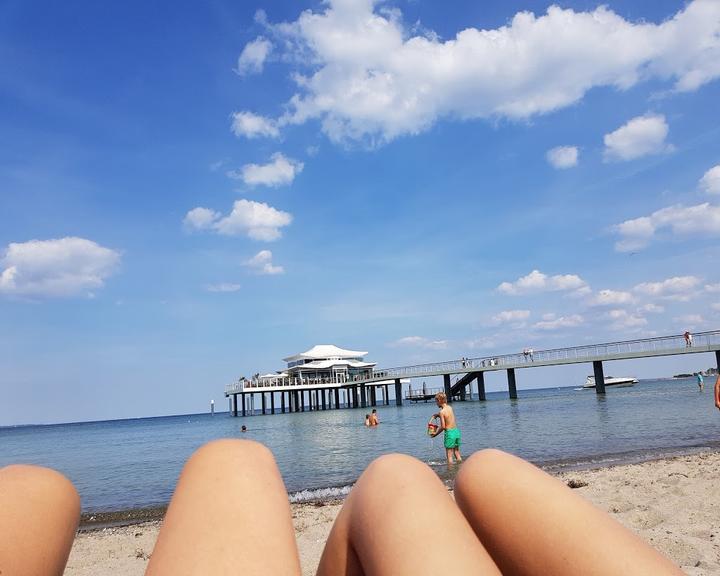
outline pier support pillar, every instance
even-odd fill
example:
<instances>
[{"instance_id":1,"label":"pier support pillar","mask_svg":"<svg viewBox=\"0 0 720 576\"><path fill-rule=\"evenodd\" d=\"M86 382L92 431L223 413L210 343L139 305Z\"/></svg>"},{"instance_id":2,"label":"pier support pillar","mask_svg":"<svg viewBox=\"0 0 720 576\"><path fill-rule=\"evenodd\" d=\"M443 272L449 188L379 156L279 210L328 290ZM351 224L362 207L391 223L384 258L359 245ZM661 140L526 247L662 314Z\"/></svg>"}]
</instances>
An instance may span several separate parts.
<instances>
[{"instance_id":1,"label":"pier support pillar","mask_svg":"<svg viewBox=\"0 0 720 576\"><path fill-rule=\"evenodd\" d=\"M275 393L273 392L270 393L271 409L271 414L274 415L275 413Z\"/></svg>"},{"instance_id":2,"label":"pier support pillar","mask_svg":"<svg viewBox=\"0 0 720 576\"><path fill-rule=\"evenodd\" d=\"M718 370L719 373L720 371L720 350L716 350L715 353L716 363L716 367Z\"/></svg>"},{"instance_id":3,"label":"pier support pillar","mask_svg":"<svg viewBox=\"0 0 720 576\"><path fill-rule=\"evenodd\" d=\"M594 373L596 394L605 394L605 389L603 368L602 361L593 361L593 371Z\"/></svg>"},{"instance_id":4,"label":"pier support pillar","mask_svg":"<svg viewBox=\"0 0 720 576\"><path fill-rule=\"evenodd\" d=\"M305 405L304 390L300 390L299 392L300 398L300 411L303 412L305 411Z\"/></svg>"},{"instance_id":5,"label":"pier support pillar","mask_svg":"<svg viewBox=\"0 0 720 576\"><path fill-rule=\"evenodd\" d=\"M242 393L241 395L242 411L242 416L245 417L246 415L246 406L245 393ZM237 410L237 405L236 408Z\"/></svg>"},{"instance_id":6,"label":"pier support pillar","mask_svg":"<svg viewBox=\"0 0 720 576\"><path fill-rule=\"evenodd\" d=\"M465 401L466 399L466 386L462 386L459 392L460 399L461 401Z\"/></svg>"},{"instance_id":7,"label":"pier support pillar","mask_svg":"<svg viewBox=\"0 0 720 576\"><path fill-rule=\"evenodd\" d=\"M395 393L396 405L398 406L402 406L402 396L401 383L400 379L395 379Z\"/></svg>"},{"instance_id":8,"label":"pier support pillar","mask_svg":"<svg viewBox=\"0 0 720 576\"><path fill-rule=\"evenodd\" d=\"M517 394L516 383L515 372L514 368L508 368L507 371L508 386L509 396L512 399L517 399Z\"/></svg>"},{"instance_id":9,"label":"pier support pillar","mask_svg":"<svg viewBox=\"0 0 720 576\"><path fill-rule=\"evenodd\" d=\"M451 393L451 379L449 374L445 374L444 376L443 374L444 388L444 392L447 397L447 402L450 403L452 402Z\"/></svg>"},{"instance_id":10,"label":"pier support pillar","mask_svg":"<svg viewBox=\"0 0 720 576\"><path fill-rule=\"evenodd\" d=\"M232 414L233 418L238 416L237 403L237 394L233 394L235 395L232 395Z\"/></svg>"},{"instance_id":11,"label":"pier support pillar","mask_svg":"<svg viewBox=\"0 0 720 576\"><path fill-rule=\"evenodd\" d=\"M477 375L478 397L479 401L485 401L486 399L485 389L484 372L478 372Z\"/></svg>"},{"instance_id":12,"label":"pier support pillar","mask_svg":"<svg viewBox=\"0 0 720 576\"><path fill-rule=\"evenodd\" d=\"M370 389L370 406L375 407L377 403L376 400L377 390L375 386L371 386Z\"/></svg>"},{"instance_id":13,"label":"pier support pillar","mask_svg":"<svg viewBox=\"0 0 720 576\"><path fill-rule=\"evenodd\" d=\"M366 385L362 384L360 386L360 401L362 409L367 407L367 389Z\"/></svg>"},{"instance_id":14,"label":"pier support pillar","mask_svg":"<svg viewBox=\"0 0 720 576\"><path fill-rule=\"evenodd\" d=\"M266 413L266 395L263 391L261 394L261 400L262 414L265 415Z\"/></svg>"},{"instance_id":15,"label":"pier support pillar","mask_svg":"<svg viewBox=\"0 0 720 576\"><path fill-rule=\"evenodd\" d=\"M340 407L340 390L341 389L337 388L334 390L335 404L335 409L341 408Z\"/></svg>"},{"instance_id":16,"label":"pier support pillar","mask_svg":"<svg viewBox=\"0 0 720 576\"><path fill-rule=\"evenodd\" d=\"M385 384L384 387L384 397L385 405L389 405L389 388L387 384Z\"/></svg>"},{"instance_id":17,"label":"pier support pillar","mask_svg":"<svg viewBox=\"0 0 720 576\"><path fill-rule=\"evenodd\" d=\"M283 391L281 391L281 413L284 414L285 412L285 392Z\"/></svg>"},{"instance_id":18,"label":"pier support pillar","mask_svg":"<svg viewBox=\"0 0 720 576\"><path fill-rule=\"evenodd\" d=\"M326 391L327 390L323 389L321 391L321 402L322 410L326 410L327 409L326 396Z\"/></svg>"}]
</instances>

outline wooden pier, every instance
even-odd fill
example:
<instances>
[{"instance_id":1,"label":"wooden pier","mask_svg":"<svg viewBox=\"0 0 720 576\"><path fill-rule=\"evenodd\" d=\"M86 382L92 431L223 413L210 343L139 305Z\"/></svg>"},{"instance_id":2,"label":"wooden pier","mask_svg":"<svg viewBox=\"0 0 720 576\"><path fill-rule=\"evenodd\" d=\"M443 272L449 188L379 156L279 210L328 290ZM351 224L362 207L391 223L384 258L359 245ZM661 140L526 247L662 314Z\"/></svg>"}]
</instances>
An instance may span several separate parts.
<instances>
[{"instance_id":1,"label":"wooden pier","mask_svg":"<svg viewBox=\"0 0 720 576\"><path fill-rule=\"evenodd\" d=\"M395 402L399 407L403 402L401 380L443 376L443 389L450 402L454 399L464 400L469 386L476 380L479 400L485 400L485 373L502 370L506 371L509 398L517 399L516 370L568 364L586 363L592 364L596 394L605 394L604 362L610 361L714 352L716 365L720 370L720 330L695 333L689 344L682 335L554 349L526 351L521 353L462 359L434 363L373 370L351 381L335 382L303 382L279 381L271 386L240 382L226 386L225 396L230 398L232 416L255 414L255 395L260 395L261 414L266 414L347 408L366 408L389 403L389 387L393 385ZM412 402L432 399L436 392L430 390L414 392L410 389L404 398ZM276 406L276 394L280 394L280 407Z\"/></svg>"}]
</instances>

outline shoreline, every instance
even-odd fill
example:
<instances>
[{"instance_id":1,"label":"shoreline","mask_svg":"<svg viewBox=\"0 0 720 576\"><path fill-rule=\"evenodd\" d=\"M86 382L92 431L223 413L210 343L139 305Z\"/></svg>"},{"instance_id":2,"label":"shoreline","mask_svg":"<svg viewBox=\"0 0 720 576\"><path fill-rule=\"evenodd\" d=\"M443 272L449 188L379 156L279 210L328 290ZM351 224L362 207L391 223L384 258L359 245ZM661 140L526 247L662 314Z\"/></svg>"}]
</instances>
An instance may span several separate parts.
<instances>
[{"instance_id":1,"label":"shoreline","mask_svg":"<svg viewBox=\"0 0 720 576\"><path fill-rule=\"evenodd\" d=\"M720 453L720 441L715 445L711 446L706 443L702 445L660 449L639 453L635 452L611 453L590 457L569 458L538 463L532 463L556 478L567 474L614 468L619 466L623 466L668 460L705 453ZM152 522L162 522L170 502L161 505L113 510L101 510L81 513L79 532L88 532L112 528L132 526ZM287 493L292 506L305 506L320 507L333 504L342 503L356 479L351 484L303 490ZM297 495L304 493L331 493L331 495L313 497L309 496L304 499L298 499Z\"/></svg>"}]
</instances>

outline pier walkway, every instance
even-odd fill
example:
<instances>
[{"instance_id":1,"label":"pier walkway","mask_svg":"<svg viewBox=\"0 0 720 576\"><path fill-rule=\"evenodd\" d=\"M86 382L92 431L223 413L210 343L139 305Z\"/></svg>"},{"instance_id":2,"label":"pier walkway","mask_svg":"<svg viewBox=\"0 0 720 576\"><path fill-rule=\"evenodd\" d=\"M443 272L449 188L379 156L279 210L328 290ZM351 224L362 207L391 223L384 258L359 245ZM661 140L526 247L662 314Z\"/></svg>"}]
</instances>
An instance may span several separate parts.
<instances>
[{"instance_id":1,"label":"pier walkway","mask_svg":"<svg viewBox=\"0 0 720 576\"><path fill-rule=\"evenodd\" d=\"M304 411L303 391L308 391L309 409L375 406L378 388L380 388L384 404L388 404L388 384L394 383L396 405L402 405L401 382L409 379L443 376L444 390L451 402L453 398L464 399L469 386L476 380L479 400L485 400L484 374L505 369L507 375L509 398L517 398L515 370L591 362L596 384L595 389L598 394L605 394L603 362L676 355L714 352L716 365L720 370L720 330L694 333L689 344L682 334L652 338L543 350L529 349L519 353L478 357L399 367L375 369L350 381L317 383L279 380L272 388L259 388L251 383L236 383L226 386L225 396L233 399L233 415L238 414L237 395L242 395L243 415L245 415L245 394L262 393L262 412L265 413L265 392L270 394L274 414L274 393L281 393L282 412L285 412L285 392L287 392L290 411ZM339 390L344 390L344 403L340 401ZM457 380L450 380L454 374Z\"/></svg>"}]
</instances>

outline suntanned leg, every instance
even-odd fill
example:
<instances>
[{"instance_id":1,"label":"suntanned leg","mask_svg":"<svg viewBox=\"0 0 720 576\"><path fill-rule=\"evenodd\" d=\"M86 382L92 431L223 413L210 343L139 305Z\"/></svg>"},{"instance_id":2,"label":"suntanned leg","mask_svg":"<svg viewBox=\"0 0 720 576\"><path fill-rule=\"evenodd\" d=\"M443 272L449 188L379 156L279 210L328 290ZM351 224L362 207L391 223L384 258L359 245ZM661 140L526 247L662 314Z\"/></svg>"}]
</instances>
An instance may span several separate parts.
<instances>
[{"instance_id":1,"label":"suntanned leg","mask_svg":"<svg viewBox=\"0 0 720 576\"><path fill-rule=\"evenodd\" d=\"M592 576L625 574L655 576L683 573L666 558L637 536L556 479L523 460L496 450L487 450L477 453L466 460L456 478L455 498L479 538L503 573L513 575L587 575Z\"/></svg>"},{"instance_id":2,"label":"suntanned leg","mask_svg":"<svg viewBox=\"0 0 720 576\"><path fill-rule=\"evenodd\" d=\"M32 466L14 465L0 469L0 574L18 576L49 576L62 574L69 555L78 525L80 512L80 500L74 487L63 475L50 469Z\"/></svg>"},{"instance_id":3,"label":"suntanned leg","mask_svg":"<svg viewBox=\"0 0 720 576\"><path fill-rule=\"evenodd\" d=\"M456 462L458 462L462 461L462 457L461 456L459 447L457 447L453 449L453 452Z\"/></svg>"},{"instance_id":4,"label":"suntanned leg","mask_svg":"<svg viewBox=\"0 0 720 576\"><path fill-rule=\"evenodd\" d=\"M257 443L243 440L219 440L207 444L194 453L185 465L169 507L147 570L146 575L222 575L226 574L263 575L300 575L300 567L287 492L270 450Z\"/></svg>"},{"instance_id":5,"label":"suntanned leg","mask_svg":"<svg viewBox=\"0 0 720 576\"><path fill-rule=\"evenodd\" d=\"M362 475L352 490L336 520L326 544L317 572L318 576L353 576L367 574L375 576L407 574L498 575L498 570L477 538L442 483L430 468L414 458L402 455L388 455L375 460Z\"/></svg>"},{"instance_id":6,"label":"suntanned leg","mask_svg":"<svg viewBox=\"0 0 720 576\"><path fill-rule=\"evenodd\" d=\"M453 463L453 450L448 448L446 448L446 457L448 465Z\"/></svg>"}]
</instances>

